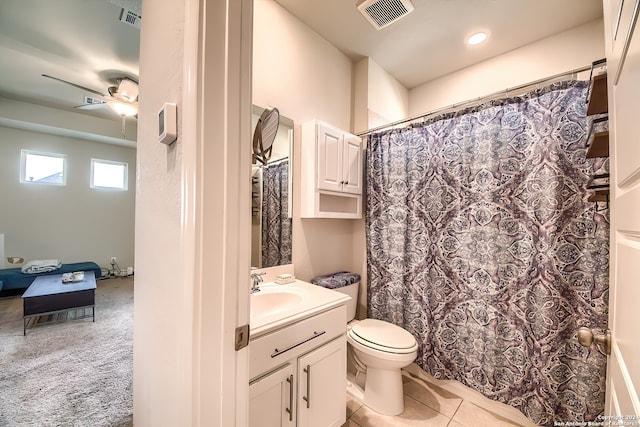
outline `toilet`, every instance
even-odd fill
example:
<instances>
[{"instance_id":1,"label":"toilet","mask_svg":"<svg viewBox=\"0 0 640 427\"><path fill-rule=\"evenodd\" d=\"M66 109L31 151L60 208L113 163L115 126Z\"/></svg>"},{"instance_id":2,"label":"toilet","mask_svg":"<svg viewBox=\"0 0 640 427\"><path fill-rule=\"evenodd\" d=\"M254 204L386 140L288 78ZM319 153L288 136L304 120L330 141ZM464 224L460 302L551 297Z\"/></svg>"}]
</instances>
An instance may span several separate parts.
<instances>
[{"instance_id":1,"label":"toilet","mask_svg":"<svg viewBox=\"0 0 640 427\"><path fill-rule=\"evenodd\" d=\"M373 319L355 320L356 309L358 301L359 282L333 289L334 290L348 295L352 298L347 304L347 329L348 357L356 369L356 374L348 372L347 391L350 395L378 413L386 415L397 415L403 412L404 406L403 386L401 374L401 369L409 365L416 359L418 346L414 337L405 329L385 321ZM363 372L367 374L363 385L358 383L358 375Z\"/></svg>"}]
</instances>

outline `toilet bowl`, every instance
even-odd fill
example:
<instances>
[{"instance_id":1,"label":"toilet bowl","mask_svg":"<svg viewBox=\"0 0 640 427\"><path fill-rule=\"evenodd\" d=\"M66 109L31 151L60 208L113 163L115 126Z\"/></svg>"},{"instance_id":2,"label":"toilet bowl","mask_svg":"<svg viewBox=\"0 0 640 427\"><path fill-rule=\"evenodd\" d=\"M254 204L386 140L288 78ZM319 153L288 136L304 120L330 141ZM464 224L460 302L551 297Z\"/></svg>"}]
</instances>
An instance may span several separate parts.
<instances>
[{"instance_id":1,"label":"toilet bowl","mask_svg":"<svg viewBox=\"0 0 640 427\"><path fill-rule=\"evenodd\" d=\"M350 395L378 413L386 415L398 415L404 411L404 401L401 369L409 365L416 359L418 346L414 337L405 329L385 321L374 319L354 320L358 297L359 282L333 290L347 294L353 298L347 303L348 323L347 338L349 357L352 357L359 371L364 370L366 377L363 386L358 383L358 374L348 373L348 384L347 391Z\"/></svg>"}]
</instances>

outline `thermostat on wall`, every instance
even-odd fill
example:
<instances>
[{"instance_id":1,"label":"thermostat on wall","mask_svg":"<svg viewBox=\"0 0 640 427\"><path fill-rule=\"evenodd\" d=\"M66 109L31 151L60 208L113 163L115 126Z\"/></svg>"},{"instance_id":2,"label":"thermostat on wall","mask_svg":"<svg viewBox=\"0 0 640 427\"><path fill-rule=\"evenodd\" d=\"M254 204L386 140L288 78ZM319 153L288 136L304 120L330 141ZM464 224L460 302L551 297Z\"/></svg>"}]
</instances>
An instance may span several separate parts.
<instances>
[{"instance_id":1,"label":"thermostat on wall","mask_svg":"<svg viewBox=\"0 0 640 427\"><path fill-rule=\"evenodd\" d=\"M158 113L159 133L159 142L169 145L177 139L177 112L175 103L165 103Z\"/></svg>"}]
</instances>

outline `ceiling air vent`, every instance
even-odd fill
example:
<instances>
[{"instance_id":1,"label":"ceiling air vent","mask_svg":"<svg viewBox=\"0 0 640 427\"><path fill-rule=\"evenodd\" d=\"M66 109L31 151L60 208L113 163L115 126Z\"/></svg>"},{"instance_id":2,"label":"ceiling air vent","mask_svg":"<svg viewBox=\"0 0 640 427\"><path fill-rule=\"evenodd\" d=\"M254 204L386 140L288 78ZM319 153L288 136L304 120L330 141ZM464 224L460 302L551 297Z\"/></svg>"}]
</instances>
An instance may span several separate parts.
<instances>
[{"instance_id":1,"label":"ceiling air vent","mask_svg":"<svg viewBox=\"0 0 640 427\"><path fill-rule=\"evenodd\" d=\"M398 20L415 9L410 0L366 0L358 5L358 9L369 22L378 30L383 28Z\"/></svg>"},{"instance_id":2,"label":"ceiling air vent","mask_svg":"<svg viewBox=\"0 0 640 427\"><path fill-rule=\"evenodd\" d=\"M120 19L121 22L131 25L139 29L141 28L141 16L138 15L134 12L130 10L126 9L123 8L121 12Z\"/></svg>"}]
</instances>

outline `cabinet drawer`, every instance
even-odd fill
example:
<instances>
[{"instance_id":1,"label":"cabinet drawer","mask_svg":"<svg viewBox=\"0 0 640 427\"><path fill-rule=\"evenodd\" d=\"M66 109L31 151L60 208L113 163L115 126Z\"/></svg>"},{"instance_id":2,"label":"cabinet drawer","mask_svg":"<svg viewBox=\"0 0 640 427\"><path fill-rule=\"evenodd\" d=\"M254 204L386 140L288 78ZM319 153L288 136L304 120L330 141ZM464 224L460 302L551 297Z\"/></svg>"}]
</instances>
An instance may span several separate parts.
<instances>
[{"instance_id":1,"label":"cabinet drawer","mask_svg":"<svg viewBox=\"0 0 640 427\"><path fill-rule=\"evenodd\" d=\"M298 322L260 337L250 342L249 347L249 378L252 379L271 370L276 367L329 341L346 332L346 306L343 305Z\"/></svg>"}]
</instances>

